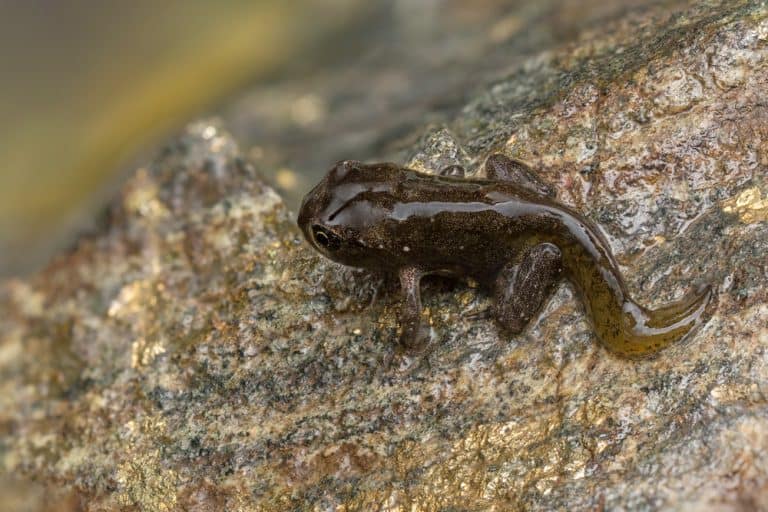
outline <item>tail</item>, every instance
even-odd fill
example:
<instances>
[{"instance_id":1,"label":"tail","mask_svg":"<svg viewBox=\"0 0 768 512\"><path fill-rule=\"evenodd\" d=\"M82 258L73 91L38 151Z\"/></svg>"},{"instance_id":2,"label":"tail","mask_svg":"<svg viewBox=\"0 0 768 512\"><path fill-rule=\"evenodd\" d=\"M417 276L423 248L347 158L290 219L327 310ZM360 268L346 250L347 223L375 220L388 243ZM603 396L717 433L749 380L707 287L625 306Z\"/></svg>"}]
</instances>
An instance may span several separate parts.
<instances>
[{"instance_id":1,"label":"tail","mask_svg":"<svg viewBox=\"0 0 768 512\"><path fill-rule=\"evenodd\" d=\"M681 300L653 310L646 309L631 299L622 280L618 267L610 253L609 246L598 230L581 218L578 223L566 222L571 241L561 246L564 268L567 276L581 293L588 315L601 342L610 351L623 357L638 358L652 355L673 343L680 341L706 320L708 307L713 297L712 287L708 285L700 286Z\"/></svg>"},{"instance_id":2,"label":"tail","mask_svg":"<svg viewBox=\"0 0 768 512\"><path fill-rule=\"evenodd\" d=\"M700 287L681 300L654 310L649 310L640 306L630 299L626 299L622 306L623 314L621 318L621 335L607 343L609 349L620 355L631 358L638 358L651 355L671 344L681 340L706 320L706 312L713 295L712 286L706 285Z\"/></svg>"}]
</instances>

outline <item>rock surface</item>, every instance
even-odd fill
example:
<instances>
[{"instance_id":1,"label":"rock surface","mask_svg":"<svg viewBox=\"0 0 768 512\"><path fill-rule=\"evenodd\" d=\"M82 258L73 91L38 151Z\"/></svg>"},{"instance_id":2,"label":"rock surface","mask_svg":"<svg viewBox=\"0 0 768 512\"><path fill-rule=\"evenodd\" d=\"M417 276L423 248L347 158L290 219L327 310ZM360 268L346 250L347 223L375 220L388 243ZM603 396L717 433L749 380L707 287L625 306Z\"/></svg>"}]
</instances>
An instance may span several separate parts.
<instances>
[{"instance_id":1,"label":"rock surface","mask_svg":"<svg viewBox=\"0 0 768 512\"><path fill-rule=\"evenodd\" d=\"M376 276L336 266L315 254L301 239L282 200L241 156L232 139L216 123L195 123L156 160L129 180L98 232L86 237L30 280L5 282L0 288L0 417L3 467L15 475L32 475L86 510L745 510L768 509L768 206L768 104L768 9L762 1L701 2L684 10L631 13L568 46L540 55L478 93L454 120L429 132L410 150L412 166L430 171L447 158L478 165L493 147L527 161L558 189L559 199L584 212L604 228L622 264L632 293L651 307L681 295L698 279L718 287L718 309L696 336L650 360L628 361L610 356L596 341L568 284L564 284L533 325L522 336L501 339L493 323L465 316L488 307L488 296L469 282L428 281L424 297L440 343L424 358L396 353L391 368L383 366L397 338L397 288Z\"/></svg>"}]
</instances>

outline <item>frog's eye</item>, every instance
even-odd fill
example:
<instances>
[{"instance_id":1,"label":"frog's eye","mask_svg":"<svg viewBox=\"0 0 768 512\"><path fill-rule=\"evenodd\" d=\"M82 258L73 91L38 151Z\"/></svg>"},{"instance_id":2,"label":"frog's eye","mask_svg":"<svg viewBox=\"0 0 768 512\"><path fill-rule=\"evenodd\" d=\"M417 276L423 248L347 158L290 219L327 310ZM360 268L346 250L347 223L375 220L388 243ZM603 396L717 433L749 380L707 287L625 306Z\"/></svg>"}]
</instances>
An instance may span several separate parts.
<instances>
[{"instance_id":1,"label":"frog's eye","mask_svg":"<svg viewBox=\"0 0 768 512\"><path fill-rule=\"evenodd\" d=\"M337 250L341 245L341 238L331 231L319 225L313 225L312 231L315 242L320 246L331 251Z\"/></svg>"}]
</instances>

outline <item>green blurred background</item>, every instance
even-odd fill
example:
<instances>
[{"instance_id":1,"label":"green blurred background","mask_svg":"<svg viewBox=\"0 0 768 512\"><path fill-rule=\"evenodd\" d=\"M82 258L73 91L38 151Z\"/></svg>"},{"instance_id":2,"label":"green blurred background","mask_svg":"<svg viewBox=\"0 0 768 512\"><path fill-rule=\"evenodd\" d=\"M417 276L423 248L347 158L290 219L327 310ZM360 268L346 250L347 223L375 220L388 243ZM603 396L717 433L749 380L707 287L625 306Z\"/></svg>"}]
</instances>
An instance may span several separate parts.
<instances>
[{"instance_id":1,"label":"green blurred background","mask_svg":"<svg viewBox=\"0 0 768 512\"><path fill-rule=\"evenodd\" d=\"M214 110L223 100L252 83L271 77L301 58L310 61L320 42L341 31L371 7L357 0L246 1L136 0L129 2L100 2L89 0L50 0L0 1L0 219L0 277L28 272L44 263L53 249L63 243L114 187L118 177L185 121Z\"/></svg>"}]
</instances>

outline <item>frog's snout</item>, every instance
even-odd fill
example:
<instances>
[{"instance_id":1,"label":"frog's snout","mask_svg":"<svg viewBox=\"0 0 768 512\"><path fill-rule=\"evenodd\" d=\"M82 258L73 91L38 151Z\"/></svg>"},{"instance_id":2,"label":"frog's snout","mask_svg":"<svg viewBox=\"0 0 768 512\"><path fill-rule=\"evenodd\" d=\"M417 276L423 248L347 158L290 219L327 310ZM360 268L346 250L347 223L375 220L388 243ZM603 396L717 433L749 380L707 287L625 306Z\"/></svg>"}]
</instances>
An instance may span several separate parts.
<instances>
[{"instance_id":1,"label":"frog's snout","mask_svg":"<svg viewBox=\"0 0 768 512\"><path fill-rule=\"evenodd\" d=\"M310 219L310 214L309 209L307 204L310 196L304 197L304 199L300 207L297 220L298 227L306 234L306 227L308 226Z\"/></svg>"}]
</instances>

